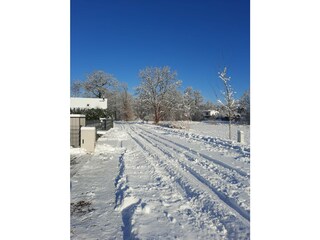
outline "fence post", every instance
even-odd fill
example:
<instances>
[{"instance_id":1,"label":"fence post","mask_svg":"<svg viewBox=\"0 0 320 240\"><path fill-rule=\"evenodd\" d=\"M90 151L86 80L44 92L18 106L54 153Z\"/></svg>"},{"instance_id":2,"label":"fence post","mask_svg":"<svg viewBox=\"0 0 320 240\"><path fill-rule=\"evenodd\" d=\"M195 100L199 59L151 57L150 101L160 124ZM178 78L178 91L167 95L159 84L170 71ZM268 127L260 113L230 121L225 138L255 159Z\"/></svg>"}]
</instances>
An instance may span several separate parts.
<instances>
[{"instance_id":1,"label":"fence post","mask_svg":"<svg viewBox=\"0 0 320 240\"><path fill-rule=\"evenodd\" d=\"M239 130L238 129L237 136L237 141L240 143L244 143L244 132Z\"/></svg>"}]
</instances>

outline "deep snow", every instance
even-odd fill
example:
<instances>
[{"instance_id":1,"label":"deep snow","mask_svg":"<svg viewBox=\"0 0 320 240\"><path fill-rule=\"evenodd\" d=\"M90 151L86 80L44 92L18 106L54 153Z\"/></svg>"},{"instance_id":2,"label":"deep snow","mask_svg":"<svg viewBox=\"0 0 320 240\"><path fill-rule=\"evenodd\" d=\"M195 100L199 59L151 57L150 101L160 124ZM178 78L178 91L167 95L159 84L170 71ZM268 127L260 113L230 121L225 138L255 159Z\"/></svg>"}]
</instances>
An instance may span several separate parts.
<instances>
[{"instance_id":1,"label":"deep snow","mask_svg":"<svg viewBox=\"0 0 320 240\"><path fill-rule=\"evenodd\" d=\"M98 139L94 154L87 154L81 150L71 149L71 180L72 184L71 195L71 239L249 239L250 231L250 148L248 139L244 145L224 139L229 133L224 133L225 124L216 125L204 123L189 123L189 129L180 130L140 123L122 123L118 122L115 127ZM245 131L245 135L249 136L249 128L244 126L241 130Z\"/></svg>"}]
</instances>

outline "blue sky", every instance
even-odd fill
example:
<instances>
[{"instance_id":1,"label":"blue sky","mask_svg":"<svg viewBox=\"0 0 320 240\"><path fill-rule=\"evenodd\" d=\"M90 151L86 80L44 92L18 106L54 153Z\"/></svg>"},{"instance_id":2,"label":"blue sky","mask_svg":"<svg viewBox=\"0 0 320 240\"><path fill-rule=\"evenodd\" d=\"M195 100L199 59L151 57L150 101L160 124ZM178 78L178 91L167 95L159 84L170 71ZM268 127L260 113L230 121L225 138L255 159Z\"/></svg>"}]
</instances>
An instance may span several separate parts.
<instances>
[{"instance_id":1,"label":"blue sky","mask_svg":"<svg viewBox=\"0 0 320 240\"><path fill-rule=\"evenodd\" d=\"M244 91L249 89L250 83L250 0L244 0L109 0L71 0L71 81L78 80L85 80L86 75L95 70L101 70L113 74L119 81L128 83L130 92L134 94L134 87L138 86L140 82L138 72L148 66L169 66L178 73L178 78L183 81L182 89L191 86L195 89L200 90L205 99L216 102L214 90L219 94L223 86L218 78L217 72L221 70L224 66L228 66L228 72L231 77L231 84L237 93L235 97L240 97Z\"/></svg>"}]
</instances>

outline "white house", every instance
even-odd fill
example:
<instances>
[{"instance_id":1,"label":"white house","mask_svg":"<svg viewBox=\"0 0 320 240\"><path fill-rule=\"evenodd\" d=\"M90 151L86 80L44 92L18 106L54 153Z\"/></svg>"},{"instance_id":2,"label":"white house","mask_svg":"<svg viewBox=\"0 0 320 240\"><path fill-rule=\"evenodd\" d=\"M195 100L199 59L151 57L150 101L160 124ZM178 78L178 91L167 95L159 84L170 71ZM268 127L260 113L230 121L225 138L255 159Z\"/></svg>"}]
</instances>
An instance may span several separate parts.
<instances>
[{"instance_id":1,"label":"white house","mask_svg":"<svg viewBox=\"0 0 320 240\"><path fill-rule=\"evenodd\" d=\"M204 110L202 113L204 117L208 118L214 116L216 116L219 112L215 110Z\"/></svg>"},{"instance_id":2,"label":"white house","mask_svg":"<svg viewBox=\"0 0 320 240\"><path fill-rule=\"evenodd\" d=\"M70 108L74 108L89 109L94 108L107 109L107 99L105 98L71 98L70 101Z\"/></svg>"}]
</instances>

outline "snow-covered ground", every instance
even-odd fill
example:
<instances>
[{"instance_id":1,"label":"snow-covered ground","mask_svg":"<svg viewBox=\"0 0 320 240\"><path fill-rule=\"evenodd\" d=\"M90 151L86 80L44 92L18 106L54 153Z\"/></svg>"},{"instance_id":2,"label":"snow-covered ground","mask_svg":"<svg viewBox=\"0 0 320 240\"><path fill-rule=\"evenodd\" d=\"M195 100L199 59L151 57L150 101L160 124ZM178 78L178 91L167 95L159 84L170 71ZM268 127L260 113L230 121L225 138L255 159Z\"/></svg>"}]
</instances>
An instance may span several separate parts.
<instances>
[{"instance_id":1,"label":"snow-covered ground","mask_svg":"<svg viewBox=\"0 0 320 240\"><path fill-rule=\"evenodd\" d=\"M217 138L228 139L229 135L229 126L227 122L216 121L212 120L213 121L207 120L209 121L197 122L188 121L184 122L164 122L163 126L164 125L172 125L188 130L193 133L207 136L211 136ZM232 139L233 141L237 141L237 131L239 130L244 132L244 143L250 145L250 125L232 124L231 127Z\"/></svg>"},{"instance_id":2,"label":"snow-covered ground","mask_svg":"<svg viewBox=\"0 0 320 240\"><path fill-rule=\"evenodd\" d=\"M98 139L94 154L89 154L71 149L73 165L71 163L71 239L249 239L250 231L250 161L249 128L245 126L240 126L247 137L244 145L225 139L228 135L224 124L190 123L188 129L175 129L140 123L116 123L114 128L110 130Z\"/></svg>"}]
</instances>

